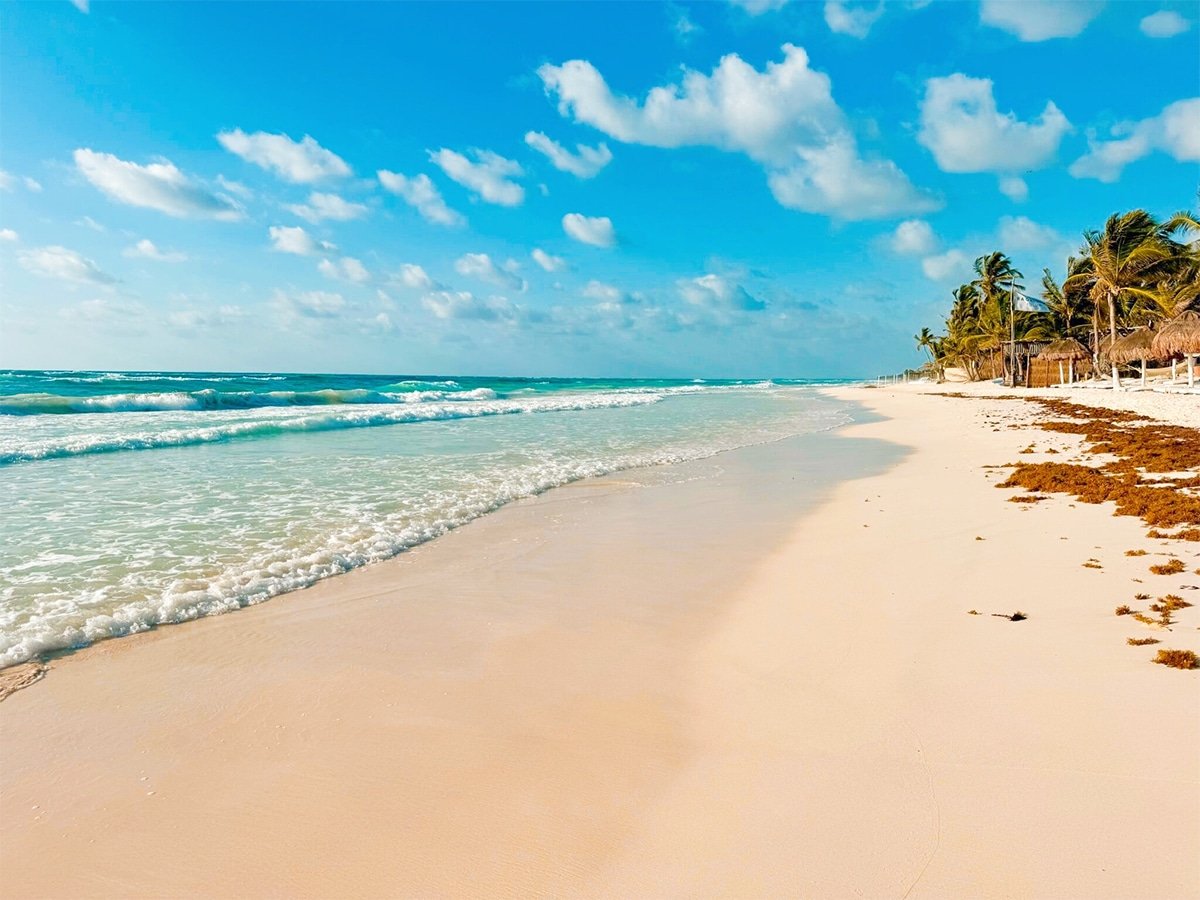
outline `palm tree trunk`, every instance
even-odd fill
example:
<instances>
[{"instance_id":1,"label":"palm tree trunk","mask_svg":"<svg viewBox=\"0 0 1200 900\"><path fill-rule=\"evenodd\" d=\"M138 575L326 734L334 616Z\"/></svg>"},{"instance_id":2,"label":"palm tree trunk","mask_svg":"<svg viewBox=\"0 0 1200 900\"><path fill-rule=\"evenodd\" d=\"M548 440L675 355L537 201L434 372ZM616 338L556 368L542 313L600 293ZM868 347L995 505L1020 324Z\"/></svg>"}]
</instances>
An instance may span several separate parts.
<instances>
[{"instance_id":1,"label":"palm tree trunk","mask_svg":"<svg viewBox=\"0 0 1200 900\"><path fill-rule=\"evenodd\" d=\"M1110 319L1110 348L1114 345L1117 339L1116 311L1115 302L1115 294L1110 292L1108 296L1108 303ZM1117 364L1110 359L1110 363L1112 368L1112 375L1114 390L1119 392L1120 388L1120 382Z\"/></svg>"},{"instance_id":2,"label":"palm tree trunk","mask_svg":"<svg viewBox=\"0 0 1200 900\"><path fill-rule=\"evenodd\" d=\"M1093 369L1093 379L1099 379L1099 328L1098 323L1099 309L1097 305L1093 304L1092 328L1093 338L1093 351L1092 355Z\"/></svg>"}]
</instances>

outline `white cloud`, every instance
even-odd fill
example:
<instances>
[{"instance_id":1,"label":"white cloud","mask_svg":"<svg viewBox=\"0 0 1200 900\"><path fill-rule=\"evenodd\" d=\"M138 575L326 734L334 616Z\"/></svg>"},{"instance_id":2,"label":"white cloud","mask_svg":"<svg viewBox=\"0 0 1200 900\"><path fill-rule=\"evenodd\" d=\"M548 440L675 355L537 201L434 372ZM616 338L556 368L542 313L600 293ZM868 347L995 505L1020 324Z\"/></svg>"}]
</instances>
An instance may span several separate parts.
<instances>
[{"instance_id":1,"label":"white cloud","mask_svg":"<svg viewBox=\"0 0 1200 900\"><path fill-rule=\"evenodd\" d=\"M14 182L14 178L11 173L0 169L0 190L6 191L11 190Z\"/></svg>"},{"instance_id":2,"label":"white cloud","mask_svg":"<svg viewBox=\"0 0 1200 900\"><path fill-rule=\"evenodd\" d=\"M926 256L936 249L938 242L936 235L929 223L923 220L914 219L902 222L897 226L890 239L890 246L893 252L902 255Z\"/></svg>"},{"instance_id":3,"label":"white cloud","mask_svg":"<svg viewBox=\"0 0 1200 900\"><path fill-rule=\"evenodd\" d=\"M510 179L524 175L524 171L518 163L490 151L475 149L470 151L475 158L475 162L452 150L443 148L430 154L430 158L453 180L474 192L486 202L504 206L518 206L524 201L524 188Z\"/></svg>"},{"instance_id":4,"label":"white cloud","mask_svg":"<svg viewBox=\"0 0 1200 900\"><path fill-rule=\"evenodd\" d=\"M308 184L329 178L349 176L352 170L343 159L320 145L310 136L306 135L298 143L287 135L262 132L248 134L239 128L218 133L217 138L224 148L243 159L264 169L272 171L285 180L293 183Z\"/></svg>"},{"instance_id":5,"label":"white cloud","mask_svg":"<svg viewBox=\"0 0 1200 900\"><path fill-rule=\"evenodd\" d=\"M749 14L753 16L757 16L770 11L774 11L783 8L790 0L730 0L731 4L739 7L743 9Z\"/></svg>"},{"instance_id":6,"label":"white cloud","mask_svg":"<svg viewBox=\"0 0 1200 900\"><path fill-rule=\"evenodd\" d=\"M0 240L8 242L14 242L19 241L19 236L17 232L11 229L5 228L0 229Z\"/></svg>"},{"instance_id":7,"label":"white cloud","mask_svg":"<svg viewBox=\"0 0 1200 900\"><path fill-rule=\"evenodd\" d=\"M227 178L223 175L218 175L217 180L218 185L227 191L243 199L249 199L253 196L253 192L245 185L241 183Z\"/></svg>"},{"instance_id":8,"label":"white cloud","mask_svg":"<svg viewBox=\"0 0 1200 900\"><path fill-rule=\"evenodd\" d=\"M269 236L272 242L272 250L279 252L304 256L315 255L320 253L336 250L336 246L326 241L316 241L303 227L271 226L268 230Z\"/></svg>"},{"instance_id":9,"label":"white cloud","mask_svg":"<svg viewBox=\"0 0 1200 900\"><path fill-rule=\"evenodd\" d=\"M40 193L43 189L41 184L36 180L30 177L24 177L23 180L26 189L35 193Z\"/></svg>"},{"instance_id":10,"label":"white cloud","mask_svg":"<svg viewBox=\"0 0 1200 900\"><path fill-rule=\"evenodd\" d=\"M48 246L21 251L18 255L18 260L25 269L38 275L76 283L85 283L106 285L115 283L116 279L102 271L93 261L82 256L78 253L61 246Z\"/></svg>"},{"instance_id":11,"label":"white cloud","mask_svg":"<svg viewBox=\"0 0 1200 900\"><path fill-rule=\"evenodd\" d=\"M849 0L826 0L824 7L824 16L826 24L832 31L862 39L867 36L872 26L884 14L884 2L880 0L872 4L862 3L855 4Z\"/></svg>"},{"instance_id":12,"label":"white cloud","mask_svg":"<svg viewBox=\"0 0 1200 900\"><path fill-rule=\"evenodd\" d=\"M460 275L477 279L485 282L523 292L527 286L525 280L519 277L511 267L498 268L487 253L466 253L455 262L455 269Z\"/></svg>"},{"instance_id":13,"label":"white cloud","mask_svg":"<svg viewBox=\"0 0 1200 900\"><path fill-rule=\"evenodd\" d=\"M684 69L680 84L651 88L643 101L613 94L602 76L587 60L570 60L559 66L543 65L538 71L548 93L557 95L559 112L623 142L661 147L706 146L744 154L766 168L775 197L785 206L848 219L861 219L928 210L938 203L915 189L901 170L888 160L862 160L848 120L831 95L830 77L809 67L809 58L803 49L786 43L782 62L769 62L761 72L734 54L724 56L711 74Z\"/></svg>"},{"instance_id":14,"label":"white cloud","mask_svg":"<svg viewBox=\"0 0 1200 900\"><path fill-rule=\"evenodd\" d=\"M1094 18L1099 15L1106 4L1101 0L1060 0L1054 3L1043 0L980 0L980 22L1006 31L1026 42L1038 42L1056 38L1073 37L1081 33Z\"/></svg>"},{"instance_id":15,"label":"white cloud","mask_svg":"<svg viewBox=\"0 0 1200 900\"><path fill-rule=\"evenodd\" d=\"M100 233L107 233L107 228L90 217L84 214L80 219L76 220L74 224L83 226Z\"/></svg>"},{"instance_id":16,"label":"white cloud","mask_svg":"<svg viewBox=\"0 0 1200 900\"><path fill-rule=\"evenodd\" d=\"M1200 162L1200 97L1175 102L1167 106L1159 115L1136 122L1122 122L1111 129L1112 140L1099 140L1090 132L1088 138L1089 152L1069 166L1069 173L1077 178L1093 178L1109 184L1118 180L1124 167L1156 150L1164 152L1181 162Z\"/></svg>"},{"instance_id":17,"label":"white cloud","mask_svg":"<svg viewBox=\"0 0 1200 900\"><path fill-rule=\"evenodd\" d=\"M615 243L615 233L611 219L607 217L588 217L578 213L569 213L563 216L562 225L566 234L576 240L589 245L600 247L612 247Z\"/></svg>"},{"instance_id":18,"label":"white cloud","mask_svg":"<svg viewBox=\"0 0 1200 900\"><path fill-rule=\"evenodd\" d=\"M178 251L162 250L148 239L142 239L135 244L125 249L122 255L132 258L143 258L163 262L175 263L187 261L187 255Z\"/></svg>"},{"instance_id":19,"label":"white cloud","mask_svg":"<svg viewBox=\"0 0 1200 900\"><path fill-rule=\"evenodd\" d=\"M81 12L85 14L89 13L90 9L90 0L70 0L71 3Z\"/></svg>"},{"instance_id":20,"label":"white cloud","mask_svg":"<svg viewBox=\"0 0 1200 900\"><path fill-rule=\"evenodd\" d=\"M951 249L941 254L927 257L922 260L922 269L926 277L934 281L945 281L956 278L964 278L968 273L971 260L963 251L956 249Z\"/></svg>"},{"instance_id":21,"label":"white cloud","mask_svg":"<svg viewBox=\"0 0 1200 900\"><path fill-rule=\"evenodd\" d=\"M505 297L476 298L471 292L442 290L429 293L422 299L422 303L436 318L446 320L458 319L492 321L513 321L518 313Z\"/></svg>"},{"instance_id":22,"label":"white cloud","mask_svg":"<svg viewBox=\"0 0 1200 900\"><path fill-rule=\"evenodd\" d=\"M329 278L361 284L370 280L370 274L360 260L350 257L343 257L337 260L324 259L319 262L317 268L319 272Z\"/></svg>"},{"instance_id":23,"label":"white cloud","mask_svg":"<svg viewBox=\"0 0 1200 900\"><path fill-rule=\"evenodd\" d=\"M306 204L297 204L285 205L286 209L312 223L316 223L323 220L348 221L363 217L369 212L368 207L362 204L347 201L338 195L330 193L311 192Z\"/></svg>"},{"instance_id":24,"label":"white cloud","mask_svg":"<svg viewBox=\"0 0 1200 900\"><path fill-rule=\"evenodd\" d=\"M402 265L400 271L396 276L397 280L406 287L421 290L428 290L435 287L436 283L420 265L408 263Z\"/></svg>"},{"instance_id":25,"label":"white cloud","mask_svg":"<svg viewBox=\"0 0 1200 900\"><path fill-rule=\"evenodd\" d=\"M180 218L208 218L228 221L243 218L241 208L229 197L211 192L186 176L169 161L164 160L143 166L120 159L114 155L81 148L74 151L73 157L78 170L89 182L111 198L125 204L152 209Z\"/></svg>"},{"instance_id":26,"label":"white cloud","mask_svg":"<svg viewBox=\"0 0 1200 900\"><path fill-rule=\"evenodd\" d=\"M276 289L270 305L281 315L285 322L300 319L330 319L340 317L348 310L348 303L342 295L335 292L309 291L290 294Z\"/></svg>"},{"instance_id":27,"label":"white cloud","mask_svg":"<svg viewBox=\"0 0 1200 900\"><path fill-rule=\"evenodd\" d=\"M627 295L618 287L593 279L588 282L581 292L585 298L604 303L617 303L623 300Z\"/></svg>"},{"instance_id":28,"label":"white cloud","mask_svg":"<svg viewBox=\"0 0 1200 900\"><path fill-rule=\"evenodd\" d=\"M940 168L947 172L1014 172L1040 168L1054 159L1062 139L1073 127L1053 102L1048 102L1037 121L1020 122L1013 113L1000 114L996 108L991 79L976 79L957 73L949 76L928 79L921 107L921 129L917 139L932 152Z\"/></svg>"},{"instance_id":29,"label":"white cloud","mask_svg":"<svg viewBox=\"0 0 1200 900\"><path fill-rule=\"evenodd\" d=\"M999 182L999 188L1001 192L1015 202L1023 202L1028 199L1028 186L1023 178L1016 176L1003 176Z\"/></svg>"},{"instance_id":30,"label":"white cloud","mask_svg":"<svg viewBox=\"0 0 1200 900\"><path fill-rule=\"evenodd\" d=\"M570 173L580 178L592 178L612 160L612 154L604 143L591 147L581 144L576 144L576 153L572 153L564 147L541 132L529 131L524 138L526 144L546 156L557 169Z\"/></svg>"},{"instance_id":31,"label":"white cloud","mask_svg":"<svg viewBox=\"0 0 1200 900\"><path fill-rule=\"evenodd\" d=\"M824 147L796 150L801 164L769 174L768 183L776 200L785 207L852 220L887 218L904 213L922 213L937 210L942 204L932 197L916 190L901 170L890 160L864 160L858 157L854 143L832 143Z\"/></svg>"},{"instance_id":32,"label":"white cloud","mask_svg":"<svg viewBox=\"0 0 1200 900\"><path fill-rule=\"evenodd\" d=\"M561 257L551 255L539 248L535 248L531 253L531 256L538 265L546 272L556 272L565 269L567 264L565 259Z\"/></svg>"},{"instance_id":33,"label":"white cloud","mask_svg":"<svg viewBox=\"0 0 1200 900\"><path fill-rule=\"evenodd\" d=\"M225 327L236 324L244 320L248 315L247 311L236 305L223 305L214 310L191 309L171 311L167 317L168 325L177 330L185 332Z\"/></svg>"},{"instance_id":34,"label":"white cloud","mask_svg":"<svg viewBox=\"0 0 1200 900\"><path fill-rule=\"evenodd\" d=\"M1139 27L1144 34L1153 38L1170 38L1188 31L1191 26L1191 22L1175 11L1161 10L1141 19Z\"/></svg>"},{"instance_id":35,"label":"white cloud","mask_svg":"<svg viewBox=\"0 0 1200 900\"><path fill-rule=\"evenodd\" d=\"M686 9L668 3L668 13L671 17L672 28L677 38L683 43L687 43L697 34L703 31L702 27L696 24L690 17Z\"/></svg>"},{"instance_id":36,"label":"white cloud","mask_svg":"<svg viewBox=\"0 0 1200 900\"><path fill-rule=\"evenodd\" d=\"M382 186L388 191L401 197L409 205L415 208L426 220L446 226L457 227L465 224L465 217L448 207L436 187L427 175L421 174L412 177L384 170L378 170L377 176Z\"/></svg>"},{"instance_id":37,"label":"white cloud","mask_svg":"<svg viewBox=\"0 0 1200 900\"><path fill-rule=\"evenodd\" d=\"M1011 217L1006 215L999 220L997 233L1001 249L1010 255L1014 251L1051 251L1057 248L1066 247L1068 253L1070 242L1053 228L1039 224L1024 216Z\"/></svg>"},{"instance_id":38,"label":"white cloud","mask_svg":"<svg viewBox=\"0 0 1200 900\"><path fill-rule=\"evenodd\" d=\"M694 279L678 281L679 291L684 300L693 305L716 311L741 311L752 312L761 311L766 308L765 302L749 294L743 286L724 276L710 273Z\"/></svg>"}]
</instances>

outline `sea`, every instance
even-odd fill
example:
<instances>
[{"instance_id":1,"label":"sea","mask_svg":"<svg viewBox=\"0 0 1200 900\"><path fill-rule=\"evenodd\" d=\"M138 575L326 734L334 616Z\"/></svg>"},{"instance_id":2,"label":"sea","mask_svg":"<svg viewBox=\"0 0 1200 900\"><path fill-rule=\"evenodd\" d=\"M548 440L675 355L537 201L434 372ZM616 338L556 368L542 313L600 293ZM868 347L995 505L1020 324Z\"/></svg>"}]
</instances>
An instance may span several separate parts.
<instances>
[{"instance_id":1,"label":"sea","mask_svg":"<svg viewBox=\"0 0 1200 900\"><path fill-rule=\"evenodd\" d=\"M245 373L0 370L0 668L76 649L101 640L232 611L396 555L512 502L579 479L640 467L665 466L796 435L832 429L850 421L850 407L821 394L819 388L837 381L633 380Z\"/></svg>"}]
</instances>

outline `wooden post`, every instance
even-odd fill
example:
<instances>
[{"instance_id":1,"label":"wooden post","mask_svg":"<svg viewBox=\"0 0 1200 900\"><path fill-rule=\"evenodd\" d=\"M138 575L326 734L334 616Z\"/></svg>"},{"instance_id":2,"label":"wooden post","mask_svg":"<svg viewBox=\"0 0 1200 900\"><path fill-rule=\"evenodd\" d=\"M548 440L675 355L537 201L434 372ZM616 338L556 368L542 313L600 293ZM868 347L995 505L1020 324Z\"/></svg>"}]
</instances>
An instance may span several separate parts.
<instances>
[{"instance_id":1,"label":"wooden post","mask_svg":"<svg viewBox=\"0 0 1200 900\"><path fill-rule=\"evenodd\" d=\"M1064 372L1062 360L1060 359L1058 362L1058 368L1060 376L1060 385L1064 384L1065 382Z\"/></svg>"}]
</instances>

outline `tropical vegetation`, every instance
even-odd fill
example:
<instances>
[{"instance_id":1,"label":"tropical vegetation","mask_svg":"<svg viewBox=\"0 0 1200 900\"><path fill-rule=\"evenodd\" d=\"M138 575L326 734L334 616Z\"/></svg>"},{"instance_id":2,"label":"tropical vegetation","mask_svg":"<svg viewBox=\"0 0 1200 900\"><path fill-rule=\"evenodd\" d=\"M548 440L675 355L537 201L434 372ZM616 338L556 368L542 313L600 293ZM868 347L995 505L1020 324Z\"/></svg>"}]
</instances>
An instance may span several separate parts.
<instances>
[{"instance_id":1,"label":"tropical vegetation","mask_svg":"<svg viewBox=\"0 0 1200 900\"><path fill-rule=\"evenodd\" d=\"M1007 374L1009 363L1003 350L1009 340L1050 342L1074 338L1087 348L1098 376L1104 349L1130 329L1174 319L1190 311L1200 312L1200 217L1190 211L1179 212L1161 221L1143 209L1111 215L1101 229L1085 231L1079 251L1067 259L1060 278L1046 268L1041 274L1041 305L1045 310L1022 311L1020 299L1026 294L1025 277L1006 254L997 250L974 261L974 278L952 290L953 298L942 335L925 328L914 337L919 348L929 355L930 366L940 375L949 367L959 368L973 381Z\"/></svg>"}]
</instances>

